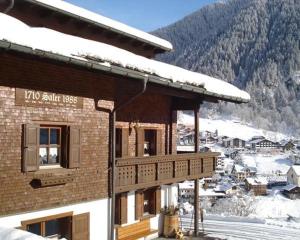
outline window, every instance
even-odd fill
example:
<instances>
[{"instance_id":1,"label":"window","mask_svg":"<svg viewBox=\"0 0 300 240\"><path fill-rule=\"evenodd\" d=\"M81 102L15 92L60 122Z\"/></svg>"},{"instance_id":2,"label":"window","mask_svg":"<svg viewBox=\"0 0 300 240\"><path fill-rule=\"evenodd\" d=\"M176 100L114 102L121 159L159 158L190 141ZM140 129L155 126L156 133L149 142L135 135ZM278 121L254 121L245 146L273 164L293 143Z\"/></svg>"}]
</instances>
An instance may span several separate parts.
<instances>
[{"instance_id":1,"label":"window","mask_svg":"<svg viewBox=\"0 0 300 240\"><path fill-rule=\"evenodd\" d=\"M89 213L85 213L77 215L72 215L74 214L71 212L60 214L26 221L22 221L22 229L27 231L47 238L48 239L57 240L61 239L72 240L89 240Z\"/></svg>"},{"instance_id":2,"label":"window","mask_svg":"<svg viewBox=\"0 0 300 240\"><path fill-rule=\"evenodd\" d=\"M148 129L144 131L144 156L156 155L156 130L148 130Z\"/></svg>"},{"instance_id":3,"label":"window","mask_svg":"<svg viewBox=\"0 0 300 240\"><path fill-rule=\"evenodd\" d=\"M157 214L160 212L161 206L161 192L160 188L153 188L142 191L137 191L135 195L135 205L136 213L135 211L136 219L136 220L149 215Z\"/></svg>"},{"instance_id":4,"label":"window","mask_svg":"<svg viewBox=\"0 0 300 240\"><path fill-rule=\"evenodd\" d=\"M40 166L45 165L59 165L61 162L61 145L62 133L62 129L61 127L41 126L40 129L40 135L39 140L40 138L39 147L39 162Z\"/></svg>"},{"instance_id":5,"label":"window","mask_svg":"<svg viewBox=\"0 0 300 240\"><path fill-rule=\"evenodd\" d=\"M79 127L75 126L61 126L26 124L23 128L22 161L22 170L25 172L34 171L44 167L59 166L69 168L77 168L80 166L81 144L81 132Z\"/></svg>"},{"instance_id":6,"label":"window","mask_svg":"<svg viewBox=\"0 0 300 240\"><path fill-rule=\"evenodd\" d=\"M137 156L147 156L158 155L162 154L163 150L162 143L162 130L160 129L149 129L139 128L137 131L137 137L136 144L137 142L136 148L137 152Z\"/></svg>"},{"instance_id":7,"label":"window","mask_svg":"<svg viewBox=\"0 0 300 240\"><path fill-rule=\"evenodd\" d=\"M128 156L129 134L129 129L127 128L116 128L116 140L115 153L117 158L125 157Z\"/></svg>"},{"instance_id":8,"label":"window","mask_svg":"<svg viewBox=\"0 0 300 240\"><path fill-rule=\"evenodd\" d=\"M47 237L47 239L60 239L64 238L68 240L71 240L71 225L72 219L71 215L66 217L55 218L51 219L51 217L48 221L47 219L37 222L32 221L32 223L25 224L25 230L32 233L45 237Z\"/></svg>"}]
</instances>

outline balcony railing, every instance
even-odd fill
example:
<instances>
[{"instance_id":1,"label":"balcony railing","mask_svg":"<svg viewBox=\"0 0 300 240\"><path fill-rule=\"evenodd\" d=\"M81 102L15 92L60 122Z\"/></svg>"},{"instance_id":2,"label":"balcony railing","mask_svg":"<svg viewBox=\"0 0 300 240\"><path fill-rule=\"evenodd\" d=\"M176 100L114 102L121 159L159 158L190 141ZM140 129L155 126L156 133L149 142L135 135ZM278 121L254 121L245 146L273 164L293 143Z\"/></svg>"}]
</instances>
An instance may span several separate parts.
<instances>
[{"instance_id":1,"label":"balcony railing","mask_svg":"<svg viewBox=\"0 0 300 240\"><path fill-rule=\"evenodd\" d=\"M164 155L144 157L136 157L120 158L116 160L116 192L122 192L156 186L164 184L168 184L205 177L209 177L212 176L216 163L216 157L220 154L212 152L204 153L193 153L173 155Z\"/></svg>"}]
</instances>

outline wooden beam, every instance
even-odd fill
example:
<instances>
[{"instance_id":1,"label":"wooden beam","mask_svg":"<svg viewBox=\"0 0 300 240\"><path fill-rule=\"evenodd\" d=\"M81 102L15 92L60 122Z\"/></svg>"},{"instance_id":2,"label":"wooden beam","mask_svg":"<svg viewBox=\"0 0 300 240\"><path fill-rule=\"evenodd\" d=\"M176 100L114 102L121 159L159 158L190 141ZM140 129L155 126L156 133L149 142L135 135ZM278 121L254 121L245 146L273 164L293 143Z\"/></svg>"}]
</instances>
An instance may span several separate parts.
<instances>
[{"instance_id":1,"label":"wooden beam","mask_svg":"<svg viewBox=\"0 0 300 240\"><path fill-rule=\"evenodd\" d=\"M199 179L195 179L194 184L194 235L197 236L198 236L199 230ZM196 106L194 110L194 118L195 124L194 129L195 127L195 135L194 133L195 138L194 143L195 141L195 153L199 152L200 141L199 138L199 116L200 118L199 110L199 106Z\"/></svg>"},{"instance_id":2,"label":"wooden beam","mask_svg":"<svg viewBox=\"0 0 300 240\"><path fill-rule=\"evenodd\" d=\"M200 118L199 109L199 105L194 108L194 119L195 127L194 125L195 132L194 136L195 140L194 138L195 146L195 150L194 148L195 153L199 152L200 143L199 136L199 116Z\"/></svg>"},{"instance_id":3,"label":"wooden beam","mask_svg":"<svg viewBox=\"0 0 300 240\"><path fill-rule=\"evenodd\" d=\"M202 103L200 99L192 99L177 98L173 98L172 105L172 109L175 110L193 110L198 107L200 106L198 105Z\"/></svg>"},{"instance_id":4,"label":"wooden beam","mask_svg":"<svg viewBox=\"0 0 300 240\"><path fill-rule=\"evenodd\" d=\"M199 179L195 179L197 180L194 180L194 236L196 236L196 238L199 234Z\"/></svg>"}]
</instances>

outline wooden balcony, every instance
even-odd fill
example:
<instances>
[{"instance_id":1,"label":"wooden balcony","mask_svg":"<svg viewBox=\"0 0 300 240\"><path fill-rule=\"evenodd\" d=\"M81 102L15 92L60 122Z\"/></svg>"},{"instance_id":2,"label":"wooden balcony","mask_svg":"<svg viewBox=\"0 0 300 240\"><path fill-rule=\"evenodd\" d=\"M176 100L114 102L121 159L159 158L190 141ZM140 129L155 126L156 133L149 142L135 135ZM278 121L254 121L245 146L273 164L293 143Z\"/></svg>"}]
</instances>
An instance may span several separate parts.
<instances>
[{"instance_id":1,"label":"wooden balcony","mask_svg":"<svg viewBox=\"0 0 300 240\"><path fill-rule=\"evenodd\" d=\"M193 153L173 155L166 155L143 157L136 157L120 158L116 159L116 192L122 192L162 185L163 184L168 184L205 177L209 177L212 176L214 170L216 158L220 153L210 152L208 153Z\"/></svg>"}]
</instances>

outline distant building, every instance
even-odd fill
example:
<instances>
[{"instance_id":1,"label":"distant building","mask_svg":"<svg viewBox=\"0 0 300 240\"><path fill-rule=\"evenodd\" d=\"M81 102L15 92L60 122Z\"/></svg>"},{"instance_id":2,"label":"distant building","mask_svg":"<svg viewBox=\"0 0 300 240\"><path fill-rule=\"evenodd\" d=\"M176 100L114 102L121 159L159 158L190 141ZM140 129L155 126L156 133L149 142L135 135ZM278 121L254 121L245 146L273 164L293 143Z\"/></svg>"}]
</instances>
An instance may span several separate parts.
<instances>
[{"instance_id":1,"label":"distant building","mask_svg":"<svg viewBox=\"0 0 300 240\"><path fill-rule=\"evenodd\" d=\"M296 148L296 145L292 142L294 141L288 140L290 141L284 140L280 142L280 147L281 147L283 151L288 151L292 150Z\"/></svg>"},{"instance_id":2,"label":"distant building","mask_svg":"<svg viewBox=\"0 0 300 240\"><path fill-rule=\"evenodd\" d=\"M225 138L227 139L223 139L222 143L223 147L230 148L245 148L246 144L246 141L242 139L238 138Z\"/></svg>"},{"instance_id":3,"label":"distant building","mask_svg":"<svg viewBox=\"0 0 300 240\"><path fill-rule=\"evenodd\" d=\"M245 179L245 187L247 191L253 190L252 191L254 192L255 196L262 195L266 195L267 193L267 188L268 182L266 178L262 177L250 177Z\"/></svg>"},{"instance_id":4,"label":"distant building","mask_svg":"<svg viewBox=\"0 0 300 240\"><path fill-rule=\"evenodd\" d=\"M232 174L238 180L242 181L249 177L252 177L256 175L257 171L255 167L251 167L239 165L240 164L235 164L233 167L231 175Z\"/></svg>"},{"instance_id":5,"label":"distant building","mask_svg":"<svg viewBox=\"0 0 300 240\"><path fill-rule=\"evenodd\" d=\"M288 185L282 189L282 194L291 199L299 199L300 197L300 187L292 184L290 184Z\"/></svg>"},{"instance_id":6,"label":"distant building","mask_svg":"<svg viewBox=\"0 0 300 240\"><path fill-rule=\"evenodd\" d=\"M278 148L278 143L265 139L255 139L248 142L251 144L251 148L255 150L272 149Z\"/></svg>"},{"instance_id":7,"label":"distant building","mask_svg":"<svg viewBox=\"0 0 300 240\"><path fill-rule=\"evenodd\" d=\"M236 158L239 152L238 150L234 149L230 149L225 152L224 153L225 157L229 158L234 159Z\"/></svg>"},{"instance_id":8,"label":"distant building","mask_svg":"<svg viewBox=\"0 0 300 240\"><path fill-rule=\"evenodd\" d=\"M227 195L231 194L235 192L237 188L236 185L234 185L227 183L222 183L224 184L220 184L215 187L214 190L217 193L225 193L223 194Z\"/></svg>"},{"instance_id":9,"label":"distant building","mask_svg":"<svg viewBox=\"0 0 300 240\"><path fill-rule=\"evenodd\" d=\"M287 180L289 184L292 184L296 186L300 187L300 165L294 165L292 166L291 166L287 173Z\"/></svg>"}]
</instances>

